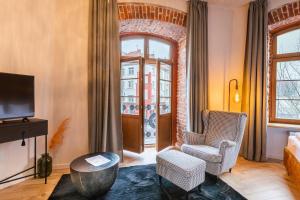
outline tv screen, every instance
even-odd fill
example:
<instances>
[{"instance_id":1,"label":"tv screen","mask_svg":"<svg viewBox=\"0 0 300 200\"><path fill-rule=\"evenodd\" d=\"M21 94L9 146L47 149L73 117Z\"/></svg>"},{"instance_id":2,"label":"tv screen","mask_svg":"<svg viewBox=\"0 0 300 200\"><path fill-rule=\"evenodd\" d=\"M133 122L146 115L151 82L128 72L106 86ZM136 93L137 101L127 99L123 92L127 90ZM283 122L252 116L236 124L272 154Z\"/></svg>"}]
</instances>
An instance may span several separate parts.
<instances>
[{"instance_id":1,"label":"tv screen","mask_svg":"<svg viewBox=\"0 0 300 200\"><path fill-rule=\"evenodd\" d=\"M33 117L34 115L34 76L23 75L4 73L0 73L0 120L20 118Z\"/></svg>"}]
</instances>

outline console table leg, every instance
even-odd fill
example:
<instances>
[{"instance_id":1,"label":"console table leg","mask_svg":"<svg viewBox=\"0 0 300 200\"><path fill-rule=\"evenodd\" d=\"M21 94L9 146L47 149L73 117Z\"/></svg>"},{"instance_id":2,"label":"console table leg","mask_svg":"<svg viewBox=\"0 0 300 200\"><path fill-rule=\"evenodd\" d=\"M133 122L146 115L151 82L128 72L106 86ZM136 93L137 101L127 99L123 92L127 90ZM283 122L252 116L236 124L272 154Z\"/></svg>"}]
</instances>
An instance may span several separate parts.
<instances>
[{"instance_id":1,"label":"console table leg","mask_svg":"<svg viewBox=\"0 0 300 200\"><path fill-rule=\"evenodd\" d=\"M37 165L36 165L37 163L36 158L37 160L36 153L36 148L37 150L36 145L36 137L34 137L34 178L36 178L37 170Z\"/></svg>"},{"instance_id":2,"label":"console table leg","mask_svg":"<svg viewBox=\"0 0 300 200\"><path fill-rule=\"evenodd\" d=\"M45 136L45 149L46 159L45 172L45 184L47 184L47 157L48 159L47 152L47 133Z\"/></svg>"}]
</instances>

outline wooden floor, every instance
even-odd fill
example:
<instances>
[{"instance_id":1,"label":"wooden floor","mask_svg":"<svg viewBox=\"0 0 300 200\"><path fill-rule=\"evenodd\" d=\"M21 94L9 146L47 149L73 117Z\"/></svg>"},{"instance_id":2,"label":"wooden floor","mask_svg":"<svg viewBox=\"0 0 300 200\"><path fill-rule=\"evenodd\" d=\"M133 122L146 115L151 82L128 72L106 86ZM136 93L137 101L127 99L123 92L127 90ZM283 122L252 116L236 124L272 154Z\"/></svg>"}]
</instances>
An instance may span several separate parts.
<instances>
[{"instance_id":1,"label":"wooden floor","mask_svg":"<svg viewBox=\"0 0 300 200\"><path fill-rule=\"evenodd\" d=\"M221 178L248 199L259 200L286 200L291 199L300 200L300 186L295 184L286 174L286 172L282 164L276 163L263 163L251 162L239 157L238 163L231 173L226 173L221 176ZM18 199L27 200L44 200L48 198L60 178L62 174L69 173L68 169L60 170L56 169L49 178L47 185L43 184L43 179L31 179L7 188L0 190L0 200L14 200ZM154 149L145 149L144 153L139 155L125 151L124 154L124 161L121 165L121 167L135 165L139 165L153 163L155 162L155 157L156 153Z\"/></svg>"}]
</instances>

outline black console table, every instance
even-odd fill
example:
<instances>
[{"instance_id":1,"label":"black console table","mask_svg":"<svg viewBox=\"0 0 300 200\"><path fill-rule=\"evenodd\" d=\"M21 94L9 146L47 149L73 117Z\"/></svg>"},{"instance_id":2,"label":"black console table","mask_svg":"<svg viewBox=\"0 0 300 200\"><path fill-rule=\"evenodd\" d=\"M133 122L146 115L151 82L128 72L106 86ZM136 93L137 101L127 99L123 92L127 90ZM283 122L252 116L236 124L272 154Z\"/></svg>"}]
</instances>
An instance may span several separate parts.
<instances>
[{"instance_id":1,"label":"black console table","mask_svg":"<svg viewBox=\"0 0 300 200\"><path fill-rule=\"evenodd\" d=\"M22 140L21 145L25 147L25 139L30 138L34 138L34 166L27 169L18 173L8 177L2 180L0 180L0 184L2 184L17 180L28 177L33 176L36 178L37 172L37 165L36 138L39 136L45 136L45 152L47 155L47 142L48 126L48 122L47 120L39 119L31 119L27 121L23 120L3 121L0 125L0 143L4 143L13 141ZM15 178L13 178L27 171L31 170L33 168L34 172L35 173L21 177ZM45 185L47 182L47 176L45 172ZM47 170L47 164L46 166L46 172Z\"/></svg>"}]
</instances>

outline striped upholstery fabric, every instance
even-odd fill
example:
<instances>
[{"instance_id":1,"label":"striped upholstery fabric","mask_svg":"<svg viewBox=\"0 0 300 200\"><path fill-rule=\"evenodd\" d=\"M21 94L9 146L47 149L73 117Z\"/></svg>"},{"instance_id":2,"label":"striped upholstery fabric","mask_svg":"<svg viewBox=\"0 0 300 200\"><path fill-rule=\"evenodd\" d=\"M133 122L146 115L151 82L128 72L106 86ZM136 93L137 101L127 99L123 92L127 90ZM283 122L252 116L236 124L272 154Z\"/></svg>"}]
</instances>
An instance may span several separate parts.
<instances>
[{"instance_id":1,"label":"striped upholstery fabric","mask_svg":"<svg viewBox=\"0 0 300 200\"><path fill-rule=\"evenodd\" d=\"M216 163L206 162L206 172L214 175L218 176L222 170L222 164L220 163Z\"/></svg>"},{"instance_id":2,"label":"striped upholstery fabric","mask_svg":"<svg viewBox=\"0 0 300 200\"><path fill-rule=\"evenodd\" d=\"M193 145L198 144L203 144L205 140L205 136L204 134L200 134L192 132L185 131L183 134L184 143L187 144Z\"/></svg>"},{"instance_id":3,"label":"striped upholstery fabric","mask_svg":"<svg viewBox=\"0 0 300 200\"><path fill-rule=\"evenodd\" d=\"M203 111L203 121L204 127L203 134L197 134L200 136L196 136L195 133L186 132L184 137L187 138L181 148L182 151L188 154L204 160L206 163L206 172L216 175L220 174L227 171L235 165L238 155L242 141L246 124L247 116L245 113L236 113L216 111L209 111L205 110L207 111Z\"/></svg>"},{"instance_id":4,"label":"striped upholstery fabric","mask_svg":"<svg viewBox=\"0 0 300 200\"><path fill-rule=\"evenodd\" d=\"M203 135L206 135L208 133L209 121L209 112L208 110L204 110L202 113L202 117L203 125L204 129L203 127Z\"/></svg>"},{"instance_id":5,"label":"striped upholstery fabric","mask_svg":"<svg viewBox=\"0 0 300 200\"><path fill-rule=\"evenodd\" d=\"M190 191L191 190L199 185L204 182L205 178L205 173L206 163L202 160L184 153L177 150L166 150L168 151L163 151L157 154L156 161L157 161L156 170L157 174L165 178L174 184L178 186L186 191Z\"/></svg>"},{"instance_id":6,"label":"striped upholstery fabric","mask_svg":"<svg viewBox=\"0 0 300 200\"><path fill-rule=\"evenodd\" d=\"M234 114L225 112L221 112L211 111L208 116L209 120L208 129L208 133L205 139L205 144L209 146L213 146L214 147L219 148L220 144L222 140L228 140L235 141L237 134L239 117L240 117L239 114Z\"/></svg>"},{"instance_id":7,"label":"striped upholstery fabric","mask_svg":"<svg viewBox=\"0 0 300 200\"><path fill-rule=\"evenodd\" d=\"M190 155L200 158L204 159L203 160L215 163L218 162L219 164L222 160L222 156L223 155L219 154L219 148L203 145L193 145L183 144L182 147L182 151Z\"/></svg>"}]
</instances>

